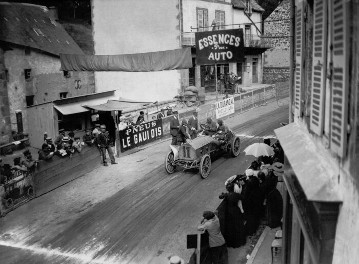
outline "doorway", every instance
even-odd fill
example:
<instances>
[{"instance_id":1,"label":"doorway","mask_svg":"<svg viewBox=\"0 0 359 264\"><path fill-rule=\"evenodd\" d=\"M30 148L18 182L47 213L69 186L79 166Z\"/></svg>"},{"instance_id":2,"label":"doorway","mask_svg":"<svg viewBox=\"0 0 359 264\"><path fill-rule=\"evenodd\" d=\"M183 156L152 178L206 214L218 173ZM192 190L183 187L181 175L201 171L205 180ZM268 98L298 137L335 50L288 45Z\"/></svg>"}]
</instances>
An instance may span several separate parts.
<instances>
[{"instance_id":1,"label":"doorway","mask_svg":"<svg viewBox=\"0 0 359 264\"><path fill-rule=\"evenodd\" d=\"M258 58L253 58L252 61L252 83L258 83Z\"/></svg>"}]
</instances>

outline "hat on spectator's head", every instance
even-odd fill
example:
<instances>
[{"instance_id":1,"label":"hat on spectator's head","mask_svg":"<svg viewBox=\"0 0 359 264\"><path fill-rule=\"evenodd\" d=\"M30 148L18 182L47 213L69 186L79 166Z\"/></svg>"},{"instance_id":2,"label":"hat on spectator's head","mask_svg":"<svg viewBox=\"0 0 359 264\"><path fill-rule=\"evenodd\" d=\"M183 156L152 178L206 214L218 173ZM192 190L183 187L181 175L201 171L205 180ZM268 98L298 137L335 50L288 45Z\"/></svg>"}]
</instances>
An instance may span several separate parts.
<instances>
[{"instance_id":1,"label":"hat on spectator's head","mask_svg":"<svg viewBox=\"0 0 359 264\"><path fill-rule=\"evenodd\" d=\"M24 151L23 154L25 156L31 154L30 150L28 149Z\"/></svg>"},{"instance_id":2,"label":"hat on spectator's head","mask_svg":"<svg viewBox=\"0 0 359 264\"><path fill-rule=\"evenodd\" d=\"M215 216L215 214L211 211L204 211L203 213L203 217L208 220L214 218Z\"/></svg>"},{"instance_id":3,"label":"hat on spectator's head","mask_svg":"<svg viewBox=\"0 0 359 264\"><path fill-rule=\"evenodd\" d=\"M251 169L247 169L245 172L246 176L249 177L254 175L254 171Z\"/></svg>"},{"instance_id":4,"label":"hat on spectator's head","mask_svg":"<svg viewBox=\"0 0 359 264\"><path fill-rule=\"evenodd\" d=\"M106 125L101 125L100 128L102 129L106 129Z\"/></svg>"},{"instance_id":5,"label":"hat on spectator's head","mask_svg":"<svg viewBox=\"0 0 359 264\"><path fill-rule=\"evenodd\" d=\"M81 137L77 136L73 138L75 139L73 140L76 140L81 139L79 138Z\"/></svg>"},{"instance_id":6,"label":"hat on spectator's head","mask_svg":"<svg viewBox=\"0 0 359 264\"><path fill-rule=\"evenodd\" d=\"M140 115L144 115L144 111L140 111Z\"/></svg>"},{"instance_id":7,"label":"hat on spectator's head","mask_svg":"<svg viewBox=\"0 0 359 264\"><path fill-rule=\"evenodd\" d=\"M66 131L63 129L59 129L59 133L64 133Z\"/></svg>"},{"instance_id":8,"label":"hat on spectator's head","mask_svg":"<svg viewBox=\"0 0 359 264\"><path fill-rule=\"evenodd\" d=\"M183 264L185 263L184 260L177 256L172 256L170 257L169 258L169 264Z\"/></svg>"},{"instance_id":9,"label":"hat on spectator's head","mask_svg":"<svg viewBox=\"0 0 359 264\"><path fill-rule=\"evenodd\" d=\"M62 141L67 142L69 141L69 137L65 136L66 137L63 137Z\"/></svg>"},{"instance_id":10,"label":"hat on spectator's head","mask_svg":"<svg viewBox=\"0 0 359 264\"><path fill-rule=\"evenodd\" d=\"M51 137L47 137L46 140L47 141L52 141L52 138Z\"/></svg>"},{"instance_id":11,"label":"hat on spectator's head","mask_svg":"<svg viewBox=\"0 0 359 264\"><path fill-rule=\"evenodd\" d=\"M219 125L223 125L223 120L222 119L218 119L217 122Z\"/></svg>"},{"instance_id":12,"label":"hat on spectator's head","mask_svg":"<svg viewBox=\"0 0 359 264\"><path fill-rule=\"evenodd\" d=\"M96 122L95 127L100 127L100 125L101 124L97 123Z\"/></svg>"}]
</instances>

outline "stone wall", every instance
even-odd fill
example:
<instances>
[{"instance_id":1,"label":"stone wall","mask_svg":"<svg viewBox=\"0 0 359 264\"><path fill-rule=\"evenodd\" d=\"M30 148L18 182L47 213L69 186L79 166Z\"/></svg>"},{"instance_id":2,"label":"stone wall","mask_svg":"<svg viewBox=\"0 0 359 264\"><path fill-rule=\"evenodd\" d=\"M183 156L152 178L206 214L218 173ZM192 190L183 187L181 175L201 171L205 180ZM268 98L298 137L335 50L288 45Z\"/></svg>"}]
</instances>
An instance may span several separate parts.
<instances>
[{"instance_id":1,"label":"stone wall","mask_svg":"<svg viewBox=\"0 0 359 264\"><path fill-rule=\"evenodd\" d=\"M7 90L9 98L11 126L12 130L17 131L17 124L15 110L22 110L24 132L27 132L28 125L26 115L26 96L34 96L33 104L39 104L60 99L60 93L67 93L67 97L83 95L95 92L95 87L94 74L91 72L71 72L67 78L60 69L61 65L58 57L31 50L29 54L25 54L25 50L20 47L12 47L12 49L5 52L4 57L5 67L8 71L8 75ZM24 69L31 69L31 78L25 79Z\"/></svg>"},{"instance_id":2,"label":"stone wall","mask_svg":"<svg viewBox=\"0 0 359 264\"><path fill-rule=\"evenodd\" d=\"M7 89L6 74L4 64L4 52L1 46L0 48L0 145L5 144L9 142L11 138L11 130L10 113L9 102Z\"/></svg>"},{"instance_id":3,"label":"stone wall","mask_svg":"<svg viewBox=\"0 0 359 264\"><path fill-rule=\"evenodd\" d=\"M272 84L279 82L284 82L289 80L290 76L290 71L289 67L264 67L263 72L263 83Z\"/></svg>"},{"instance_id":4,"label":"stone wall","mask_svg":"<svg viewBox=\"0 0 359 264\"><path fill-rule=\"evenodd\" d=\"M291 27L290 18L290 8L291 8L289 0L284 0L266 19L264 25L264 34L271 46L271 48L266 51L264 55L263 83L270 83L281 82L289 80L290 52L290 25Z\"/></svg>"}]
</instances>

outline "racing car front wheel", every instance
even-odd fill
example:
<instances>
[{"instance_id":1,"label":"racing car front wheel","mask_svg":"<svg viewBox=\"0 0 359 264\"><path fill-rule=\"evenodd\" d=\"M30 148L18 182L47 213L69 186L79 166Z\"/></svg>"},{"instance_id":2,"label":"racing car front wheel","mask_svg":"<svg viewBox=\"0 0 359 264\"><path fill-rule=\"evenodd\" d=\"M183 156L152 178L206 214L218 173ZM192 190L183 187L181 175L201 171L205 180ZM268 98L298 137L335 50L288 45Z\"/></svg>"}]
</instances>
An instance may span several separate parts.
<instances>
[{"instance_id":1,"label":"racing car front wheel","mask_svg":"<svg viewBox=\"0 0 359 264\"><path fill-rule=\"evenodd\" d=\"M174 161L174 154L171 150L166 156L165 161L165 168L167 173L171 174L175 172L175 168L176 168L174 164L173 165Z\"/></svg>"},{"instance_id":2,"label":"racing car front wheel","mask_svg":"<svg viewBox=\"0 0 359 264\"><path fill-rule=\"evenodd\" d=\"M211 168L211 159L209 155L210 154L204 154L206 155L202 156L200 163L200 167L199 168L201 176L203 179L207 178L209 176Z\"/></svg>"},{"instance_id":3,"label":"racing car front wheel","mask_svg":"<svg viewBox=\"0 0 359 264\"><path fill-rule=\"evenodd\" d=\"M240 153L240 141L239 137L234 137L233 141L232 139L231 148L231 154L233 157L237 157Z\"/></svg>"}]
</instances>

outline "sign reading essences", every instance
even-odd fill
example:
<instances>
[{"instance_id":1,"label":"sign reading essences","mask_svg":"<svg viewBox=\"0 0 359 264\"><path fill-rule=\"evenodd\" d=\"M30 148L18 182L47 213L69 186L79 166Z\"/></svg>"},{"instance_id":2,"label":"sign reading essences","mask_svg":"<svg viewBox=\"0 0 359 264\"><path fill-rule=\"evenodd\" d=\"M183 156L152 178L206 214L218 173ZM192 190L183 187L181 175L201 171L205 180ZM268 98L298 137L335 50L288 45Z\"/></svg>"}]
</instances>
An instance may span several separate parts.
<instances>
[{"instance_id":1,"label":"sign reading essences","mask_svg":"<svg viewBox=\"0 0 359 264\"><path fill-rule=\"evenodd\" d=\"M163 132L162 123L162 119L158 119L160 120L155 120L138 125L128 127L125 130L119 131L120 143L121 148L121 152L123 152L138 146L146 144L155 140L163 136Z\"/></svg>"},{"instance_id":2,"label":"sign reading essences","mask_svg":"<svg viewBox=\"0 0 359 264\"><path fill-rule=\"evenodd\" d=\"M199 65L210 65L219 63L238 62L242 62L244 55L244 48L243 29L234 29L232 30L225 30L213 31L197 32L195 33L196 49L196 63Z\"/></svg>"},{"instance_id":3,"label":"sign reading essences","mask_svg":"<svg viewBox=\"0 0 359 264\"><path fill-rule=\"evenodd\" d=\"M219 101L215 103L216 109L216 119L221 118L228 115L232 114L235 112L234 103L234 98L233 96L220 101Z\"/></svg>"}]
</instances>

